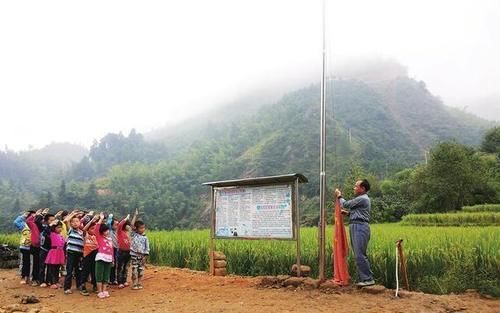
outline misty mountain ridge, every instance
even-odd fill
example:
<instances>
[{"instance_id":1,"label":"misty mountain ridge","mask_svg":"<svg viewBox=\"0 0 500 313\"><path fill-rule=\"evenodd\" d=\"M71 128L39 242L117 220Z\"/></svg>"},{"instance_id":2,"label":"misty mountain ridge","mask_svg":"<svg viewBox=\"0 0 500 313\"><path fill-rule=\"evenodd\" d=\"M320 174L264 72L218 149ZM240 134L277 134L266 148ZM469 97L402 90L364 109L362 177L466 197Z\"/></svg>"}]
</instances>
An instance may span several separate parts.
<instances>
[{"instance_id":1,"label":"misty mountain ridge","mask_svg":"<svg viewBox=\"0 0 500 313\"><path fill-rule=\"evenodd\" d=\"M268 89L260 94L249 95L174 126L143 135L133 130L127 135L110 133L93 144L89 153L66 169L62 167L50 168L35 162L23 162L20 157L24 153L0 152L0 209L4 215L13 216L22 207L34 206L45 207L56 205L69 209L74 207L109 208L122 215L137 207L142 208L151 228L206 227L207 190L201 183L208 181L299 172L309 178L309 183L301 186L304 210L311 213L317 206L320 122L320 84L311 85L278 96L282 91ZM383 179L401 170L424 161L424 152L439 142L452 141L478 147L486 130L495 124L470 114L445 106L439 98L431 94L424 83L408 77L404 68L391 64L391 69L378 81L374 72L382 70L378 64L372 71L359 71L366 81L348 75L327 79L327 165L329 186L343 186L358 168L372 177ZM47 151L54 152L63 159L71 155L74 160L79 154L53 146ZM43 149L30 156L49 159L54 155Z\"/></svg>"},{"instance_id":2,"label":"misty mountain ridge","mask_svg":"<svg viewBox=\"0 0 500 313\"><path fill-rule=\"evenodd\" d=\"M328 79L327 88L327 104L329 108L329 114L343 126L335 136L351 132L351 142L360 135L356 125L348 125L341 120L352 118L349 114L366 116L366 119L382 118L386 123L395 124L403 136L409 144L408 149L420 155L413 160L421 159L424 151L437 142L445 140L454 140L467 144L478 145L483 131L496 124L458 109L444 105L440 98L431 94L423 81L417 81L408 77L408 68L391 59L369 58L356 62L347 62L336 65L333 77ZM210 138L213 128L221 130L233 123L243 123L252 117L267 115L273 106L278 105L291 96L301 95L304 106L303 111L310 109L305 107L319 108L319 101L313 93L307 92L310 88L319 90L319 84L310 84L310 87L283 94L282 98L273 102L278 93L270 91L266 93L245 97L183 122L179 125L161 128L145 134L145 139L164 143L174 151L185 151L195 141ZM358 99L360 103L351 103L360 93L372 97L372 101L361 108L358 104L366 102L365 98ZM316 124L309 125L314 129L319 127L319 118ZM392 128L393 124L385 127ZM353 94L346 94L346 90ZM382 129L376 130L383 133ZM365 120L359 122L365 124Z\"/></svg>"}]
</instances>

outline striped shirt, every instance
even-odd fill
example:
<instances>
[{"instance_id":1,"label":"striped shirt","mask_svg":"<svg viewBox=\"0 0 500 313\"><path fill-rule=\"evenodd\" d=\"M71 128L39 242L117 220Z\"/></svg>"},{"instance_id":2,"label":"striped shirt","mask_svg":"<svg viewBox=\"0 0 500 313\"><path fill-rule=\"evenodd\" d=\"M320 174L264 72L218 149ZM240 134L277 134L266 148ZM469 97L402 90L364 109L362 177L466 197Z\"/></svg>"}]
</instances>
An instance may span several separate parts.
<instances>
[{"instance_id":1,"label":"striped shirt","mask_svg":"<svg viewBox=\"0 0 500 313\"><path fill-rule=\"evenodd\" d=\"M75 252L79 253L83 253L84 244L84 240L83 233L82 231L71 228L68 234L67 241L67 251Z\"/></svg>"}]
</instances>

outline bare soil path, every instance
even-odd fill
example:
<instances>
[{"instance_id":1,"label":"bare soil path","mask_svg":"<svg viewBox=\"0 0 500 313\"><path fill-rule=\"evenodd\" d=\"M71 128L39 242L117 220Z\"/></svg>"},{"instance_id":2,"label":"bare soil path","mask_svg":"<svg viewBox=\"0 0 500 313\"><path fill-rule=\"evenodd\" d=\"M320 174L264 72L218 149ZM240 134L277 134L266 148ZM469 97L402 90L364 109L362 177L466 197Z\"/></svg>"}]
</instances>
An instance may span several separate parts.
<instances>
[{"instance_id":1,"label":"bare soil path","mask_svg":"<svg viewBox=\"0 0 500 313\"><path fill-rule=\"evenodd\" d=\"M395 299L391 290L376 295L353 289L348 292L312 290L278 289L259 288L260 279L245 277L212 277L205 273L173 268L149 266L146 271L145 289L137 291L128 288L120 290L116 288L110 288L111 297L106 299L98 299L95 294L85 297L76 292L71 295L64 295L62 291L24 285L20 285L16 270L0 270L0 312L28 312L32 313L73 312L139 313L144 312L249 312L253 313L264 312L472 312L500 312L500 300L485 299L474 293L470 294L441 296L418 293L407 293L404 298ZM40 299L40 304L20 304L22 296L34 295Z\"/></svg>"}]
</instances>

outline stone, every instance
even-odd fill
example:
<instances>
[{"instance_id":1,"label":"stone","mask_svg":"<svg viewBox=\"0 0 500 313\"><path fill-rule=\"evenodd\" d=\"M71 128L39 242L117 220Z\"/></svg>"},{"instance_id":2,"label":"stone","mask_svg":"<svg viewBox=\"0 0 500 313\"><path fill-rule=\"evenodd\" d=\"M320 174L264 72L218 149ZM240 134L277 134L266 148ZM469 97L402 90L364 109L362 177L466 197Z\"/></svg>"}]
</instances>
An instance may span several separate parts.
<instances>
[{"instance_id":1,"label":"stone","mask_svg":"<svg viewBox=\"0 0 500 313\"><path fill-rule=\"evenodd\" d=\"M309 276L311 272L311 268L309 266L305 265L301 265L300 267L301 273L300 277L307 277ZM291 275L293 276L297 276L298 265L297 264L293 264L291 270Z\"/></svg>"},{"instance_id":2,"label":"stone","mask_svg":"<svg viewBox=\"0 0 500 313\"><path fill-rule=\"evenodd\" d=\"M265 276L261 278L260 286L265 287L269 287L274 286L279 284L279 281L277 277L273 276Z\"/></svg>"},{"instance_id":3,"label":"stone","mask_svg":"<svg viewBox=\"0 0 500 313\"><path fill-rule=\"evenodd\" d=\"M24 304L31 304L38 303L41 301L38 298L32 295L30 296L23 296L21 300L21 303Z\"/></svg>"},{"instance_id":4,"label":"stone","mask_svg":"<svg viewBox=\"0 0 500 313\"><path fill-rule=\"evenodd\" d=\"M305 279L306 278L298 277L291 277L289 278L283 282L283 286L287 287L289 286L298 287L302 285Z\"/></svg>"},{"instance_id":5,"label":"stone","mask_svg":"<svg viewBox=\"0 0 500 313\"><path fill-rule=\"evenodd\" d=\"M412 292L405 290L401 290L401 288L398 292L398 296L402 298L410 298L412 296Z\"/></svg>"},{"instance_id":6,"label":"stone","mask_svg":"<svg viewBox=\"0 0 500 313\"><path fill-rule=\"evenodd\" d=\"M215 251L213 252L214 254L214 260L226 260L226 257L224 253L220 251Z\"/></svg>"},{"instance_id":7,"label":"stone","mask_svg":"<svg viewBox=\"0 0 500 313\"><path fill-rule=\"evenodd\" d=\"M370 294L380 294L386 292L387 290L384 286L380 285L374 285L370 286L362 287L361 290L362 292Z\"/></svg>"},{"instance_id":8,"label":"stone","mask_svg":"<svg viewBox=\"0 0 500 313\"><path fill-rule=\"evenodd\" d=\"M310 289L315 289L319 288L320 284L320 280L318 279L306 278L303 282L305 288Z\"/></svg>"},{"instance_id":9,"label":"stone","mask_svg":"<svg viewBox=\"0 0 500 313\"><path fill-rule=\"evenodd\" d=\"M215 268L214 271L214 276L225 276L227 275L227 271L226 268Z\"/></svg>"},{"instance_id":10,"label":"stone","mask_svg":"<svg viewBox=\"0 0 500 313\"><path fill-rule=\"evenodd\" d=\"M279 275L275 277L277 278L279 284L283 284L284 280L285 281L289 278L291 277L288 275Z\"/></svg>"},{"instance_id":11,"label":"stone","mask_svg":"<svg viewBox=\"0 0 500 313\"><path fill-rule=\"evenodd\" d=\"M322 283L320 283L319 288L321 290L336 290L342 288L338 285L336 284L331 280L329 280Z\"/></svg>"},{"instance_id":12,"label":"stone","mask_svg":"<svg viewBox=\"0 0 500 313\"><path fill-rule=\"evenodd\" d=\"M217 268L225 268L227 264L228 263L224 260L214 260L214 267Z\"/></svg>"}]
</instances>

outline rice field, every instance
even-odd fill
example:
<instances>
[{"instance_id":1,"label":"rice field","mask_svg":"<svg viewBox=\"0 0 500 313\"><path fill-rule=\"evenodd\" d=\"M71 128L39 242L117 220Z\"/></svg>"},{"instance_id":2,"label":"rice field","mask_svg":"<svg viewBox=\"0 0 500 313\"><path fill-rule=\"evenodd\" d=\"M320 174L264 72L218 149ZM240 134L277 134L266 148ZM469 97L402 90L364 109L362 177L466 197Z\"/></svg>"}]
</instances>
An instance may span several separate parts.
<instances>
[{"instance_id":1,"label":"rice field","mask_svg":"<svg viewBox=\"0 0 500 313\"><path fill-rule=\"evenodd\" d=\"M430 214L409 214L402 217L402 225L423 226L500 226L500 212L490 211L488 212L464 212L448 213L436 214L438 213Z\"/></svg>"},{"instance_id":2,"label":"rice field","mask_svg":"<svg viewBox=\"0 0 500 313\"><path fill-rule=\"evenodd\" d=\"M411 289L440 294L454 292L461 292L473 288L496 297L500 296L500 226L480 227L425 227L403 226L399 224L377 224L371 226L372 234L368 253L376 281L390 288L395 288L395 241L402 238L407 262ZM291 266L295 261L295 242L283 241L272 241L216 240L216 249L225 252L228 259L228 272L240 275L266 275L287 274ZM152 231L148 233L152 249L150 260L153 264L189 268L199 270L208 270L208 254L209 230L190 230L188 231ZM301 228L301 262L312 267L313 276L317 276L317 228ZM0 235L0 243L18 244L18 235ZM332 228L328 228L327 233L328 242L327 255L331 255ZM353 257L349 256L349 267L351 275L356 278ZM331 261L329 257L327 265L328 275L331 278Z\"/></svg>"},{"instance_id":3,"label":"rice field","mask_svg":"<svg viewBox=\"0 0 500 313\"><path fill-rule=\"evenodd\" d=\"M467 212L500 212L500 204L479 204L481 205L468 206L464 206L462 209L462 211Z\"/></svg>"},{"instance_id":4,"label":"rice field","mask_svg":"<svg viewBox=\"0 0 500 313\"><path fill-rule=\"evenodd\" d=\"M500 296L500 227L421 227L403 226L399 224L372 224L372 236L368 254L376 280L390 288L395 288L395 240L402 238L409 272L410 286L415 289L433 293L461 292L474 287L484 293ZM287 274L291 266L295 261L295 243L283 241L216 240L216 249L225 252L228 259L228 272L245 276ZM157 264L180 267L186 267L199 270L208 270L208 230L195 230L193 231L151 232L149 236L153 250L150 260ZM317 262L317 228L301 228L301 245L302 263L311 266L315 277L318 273ZM328 242L327 255L331 255L332 228L327 231ZM350 274L355 276L355 265L351 255L349 259ZM331 277L331 260L328 260L327 269Z\"/></svg>"}]
</instances>

